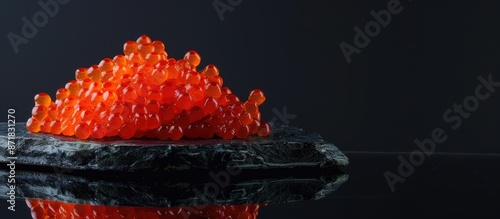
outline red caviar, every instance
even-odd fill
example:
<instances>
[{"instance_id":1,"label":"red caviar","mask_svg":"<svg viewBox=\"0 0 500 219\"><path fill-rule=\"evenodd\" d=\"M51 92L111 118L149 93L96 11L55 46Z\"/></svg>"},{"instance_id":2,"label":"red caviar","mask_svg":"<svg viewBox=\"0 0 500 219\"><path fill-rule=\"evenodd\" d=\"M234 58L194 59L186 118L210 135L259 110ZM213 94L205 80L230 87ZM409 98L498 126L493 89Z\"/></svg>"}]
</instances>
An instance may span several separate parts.
<instances>
[{"instance_id":1,"label":"red caviar","mask_svg":"<svg viewBox=\"0 0 500 219\"><path fill-rule=\"evenodd\" d=\"M114 206L97 206L86 204L75 204L48 200L26 199L26 203L31 211L32 219L63 218L87 218L92 219L109 218L132 219L176 219L180 218L193 219L207 218L208 219L231 218L236 219L256 219L259 213L259 209L266 206L266 204L228 205L223 206L217 205L196 206L188 207L136 207Z\"/></svg>"},{"instance_id":2,"label":"red caviar","mask_svg":"<svg viewBox=\"0 0 500 219\"><path fill-rule=\"evenodd\" d=\"M194 49L187 52L183 58L178 60L168 57L164 44L160 41L153 41L144 34L135 41L127 41L123 46L123 53L112 58L105 58L97 65L93 65L87 68L78 68L75 73L75 79L68 82L64 88L58 89L54 100L47 93L39 93L34 97L35 105L32 111L32 116L26 124L29 131L75 136L81 139L93 138L98 139L107 136L118 136L124 139L144 136L164 140L178 140L183 137L192 138L211 138L215 135L225 139L238 138L245 138L251 135L266 136L270 134L270 124L260 121L259 107L266 99L263 92L257 89L250 92L247 101L241 101L229 88L224 86L217 67L211 64L197 70L202 58Z\"/></svg>"}]
</instances>

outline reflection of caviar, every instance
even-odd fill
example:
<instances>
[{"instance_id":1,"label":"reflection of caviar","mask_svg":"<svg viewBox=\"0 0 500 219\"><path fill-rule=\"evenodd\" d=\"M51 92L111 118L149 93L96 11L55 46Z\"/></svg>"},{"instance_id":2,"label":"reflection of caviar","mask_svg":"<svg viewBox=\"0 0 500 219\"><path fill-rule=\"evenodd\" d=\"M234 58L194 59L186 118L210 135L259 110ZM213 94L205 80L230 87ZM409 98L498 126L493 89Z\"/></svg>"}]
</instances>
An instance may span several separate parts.
<instances>
[{"instance_id":1,"label":"reflection of caviar","mask_svg":"<svg viewBox=\"0 0 500 219\"><path fill-rule=\"evenodd\" d=\"M58 89L54 101L47 93L40 93L35 96L35 106L32 111L32 116L27 122L27 129L32 132L43 132L77 137L81 139L93 138L98 139L107 136L119 136L124 139L146 136L152 138L177 140L183 137L194 138L210 138L215 135L225 139L238 138L245 138L251 135L267 136L271 133L269 124L261 121L258 107L266 99L262 91L258 89L251 91L247 101L243 102L226 87L223 87L223 80L219 75L219 69L211 63L197 72L197 68L201 61L200 55L192 50L186 53L183 59L177 60L168 57L164 44L160 41L153 41L147 36L143 35L135 41L127 41L123 47L124 55L117 55L113 59L105 58L98 65L76 69L75 79L68 82L64 88Z\"/></svg>"},{"instance_id":2,"label":"reflection of caviar","mask_svg":"<svg viewBox=\"0 0 500 219\"><path fill-rule=\"evenodd\" d=\"M259 208L266 206L264 205L253 204L245 205L233 205L221 206L213 205L207 206L185 207L158 208L134 207L95 206L84 204L73 204L55 201L43 200L27 199L26 202L31 211L32 219L59 218L84 218L99 219L104 218L115 219L130 219L134 218L139 219L197 219L205 218L210 219L221 219L225 218L242 219L256 219L257 217Z\"/></svg>"}]
</instances>

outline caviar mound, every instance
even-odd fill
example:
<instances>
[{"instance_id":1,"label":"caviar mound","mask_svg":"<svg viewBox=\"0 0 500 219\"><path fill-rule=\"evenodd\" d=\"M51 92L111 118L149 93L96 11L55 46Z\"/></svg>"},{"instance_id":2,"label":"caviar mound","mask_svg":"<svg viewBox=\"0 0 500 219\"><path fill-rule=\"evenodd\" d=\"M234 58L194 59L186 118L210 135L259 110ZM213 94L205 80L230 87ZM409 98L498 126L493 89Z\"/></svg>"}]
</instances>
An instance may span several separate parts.
<instances>
[{"instance_id":1,"label":"caviar mound","mask_svg":"<svg viewBox=\"0 0 500 219\"><path fill-rule=\"evenodd\" d=\"M182 59L169 58L162 41L153 41L145 34L135 41L127 41L123 46L123 55L117 55L113 58L104 58L99 64L77 69L75 73L75 79L68 82L64 88L58 89L54 100L47 93L39 93L34 97L35 105L26 125L30 132L41 132L69 136L75 136L80 139L92 138L97 139L105 137L118 136L124 139L147 137L165 140L178 140L184 137L191 138L210 138L217 136L225 139L238 138L245 138L251 135L267 136L271 133L269 123L262 122L259 107L266 99L263 92L257 89L250 92L247 101L243 102L227 87L223 86L223 80L217 67L211 63L198 71L201 57L195 50L188 51Z\"/></svg>"},{"instance_id":2,"label":"caviar mound","mask_svg":"<svg viewBox=\"0 0 500 219\"><path fill-rule=\"evenodd\" d=\"M47 200L27 199L26 202L31 211L32 219L61 218L77 218L98 219L102 218L137 219L198 219L202 218L213 219L233 218L234 219L256 219L260 208L265 207L265 205L254 204L242 205L232 205L222 206L212 205L206 206L184 207L157 208L141 207L104 206L96 206L85 204L74 204Z\"/></svg>"}]
</instances>

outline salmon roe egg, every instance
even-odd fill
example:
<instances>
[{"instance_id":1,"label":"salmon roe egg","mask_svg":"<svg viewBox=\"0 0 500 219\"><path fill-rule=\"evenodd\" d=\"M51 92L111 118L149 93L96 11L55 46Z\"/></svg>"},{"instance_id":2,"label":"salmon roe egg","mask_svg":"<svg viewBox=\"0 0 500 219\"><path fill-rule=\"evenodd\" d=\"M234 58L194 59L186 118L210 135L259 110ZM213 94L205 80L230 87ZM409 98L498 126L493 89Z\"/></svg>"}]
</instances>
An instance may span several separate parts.
<instances>
[{"instance_id":1,"label":"salmon roe egg","mask_svg":"<svg viewBox=\"0 0 500 219\"><path fill-rule=\"evenodd\" d=\"M144 137L165 140L178 140L184 138L210 138L217 137L225 139L246 138L251 135L268 136L271 128L268 123L260 121L261 117L259 107L266 99L262 91L258 89L251 91L246 102L242 102L239 97L223 84L223 80L217 67L211 63L198 71L197 67L201 64L201 57L197 51L190 50L180 59L169 57L163 42L158 40L152 41L150 37L144 35L134 40L126 41L123 45L123 53L110 58L104 58L97 64L76 69L73 80L68 81L63 87L58 89L53 97L46 93L38 93L34 98L34 105L31 116L26 123L26 128L31 132L39 132L70 136L74 136L80 139L98 139L106 137L118 136L123 139L139 138ZM84 215L85 209L79 209L78 215Z\"/></svg>"},{"instance_id":2,"label":"salmon roe egg","mask_svg":"<svg viewBox=\"0 0 500 219\"><path fill-rule=\"evenodd\" d=\"M194 66L196 66L195 67L199 65L201 61L201 57L196 51L192 50L191 50L185 54L184 59Z\"/></svg>"}]
</instances>

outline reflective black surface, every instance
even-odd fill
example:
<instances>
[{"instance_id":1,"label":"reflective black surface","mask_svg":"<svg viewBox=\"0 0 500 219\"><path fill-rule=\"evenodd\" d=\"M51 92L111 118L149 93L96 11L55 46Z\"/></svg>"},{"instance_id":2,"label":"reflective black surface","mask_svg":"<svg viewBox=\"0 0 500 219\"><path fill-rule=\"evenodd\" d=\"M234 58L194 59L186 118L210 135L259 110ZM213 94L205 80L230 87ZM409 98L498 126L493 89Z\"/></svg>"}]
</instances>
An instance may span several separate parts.
<instances>
[{"instance_id":1,"label":"reflective black surface","mask_svg":"<svg viewBox=\"0 0 500 219\"><path fill-rule=\"evenodd\" d=\"M345 169L349 176L349 180L333 194L319 201L309 202L292 203L285 205L275 205L261 211L261 218L417 218L494 218L500 215L498 207L500 190L500 178L498 168L500 164L500 155L435 154L430 157L420 166L416 168L414 173L403 183L397 183L395 192L391 192L383 175L385 171L393 171L396 175L399 162L397 153L391 154L384 153L374 154L346 153L352 163ZM408 158L408 153L402 155Z\"/></svg>"},{"instance_id":2,"label":"reflective black surface","mask_svg":"<svg viewBox=\"0 0 500 219\"><path fill-rule=\"evenodd\" d=\"M392 192L383 174L389 171L399 176L398 167L402 162L398 159L399 155L405 160L409 160L410 154L388 153L372 153L346 152L351 162L349 166L342 169L349 177L348 181L342 184L337 190L318 200L300 201L295 202L271 204L260 210L258 218L401 218L440 218L444 217L467 218L494 218L499 215L498 204L498 194L500 194L500 179L498 168L500 164L500 155L472 154L450 154L436 153L426 158L420 166L415 166L414 172L406 178L404 182L395 184L395 191ZM29 210L23 200L18 200L15 213L6 213L6 202L2 201L1 209L6 218L31 218Z\"/></svg>"},{"instance_id":3,"label":"reflective black surface","mask_svg":"<svg viewBox=\"0 0 500 219\"><path fill-rule=\"evenodd\" d=\"M21 35L25 17L30 20L42 10L37 1L0 1L1 51L3 75L0 91L1 112L15 107L17 120L24 123L30 114L33 96L40 91L53 93L73 77L76 68L89 66L120 52L123 42L145 34L165 42L170 56L178 58L192 48L203 56L202 65L213 63L219 66L225 82L240 97L254 88L261 88L268 98L262 107L263 119L267 121L280 116L286 110L295 117L284 122L318 133L345 152L350 150L383 151L413 151L417 146L412 142L429 138L434 128L443 128L449 136L447 142L438 145L436 150L463 154L434 154L428 158L391 191L383 173L389 171L398 175L399 153L347 153L351 164L342 170L349 175L349 180L323 199L270 205L260 210L260 218L499 218L499 211L500 117L500 95L497 88L488 99L480 102L478 108L455 130L450 129L454 124L443 120L443 114L473 95L480 84L478 77L492 75L494 81L500 81L500 5L498 1L479 0L473 1L445 0L441 1L401 0L403 12L392 15L390 24L383 28L360 53L353 55L349 64L339 46L341 42L352 44L356 36L355 27L363 28L374 19L370 12L385 10L389 1L335 1L329 0L303 1L219 1L239 3L220 20L212 1L145 1L140 5L135 1L72 1L59 7L58 12L25 43L20 44L17 54L6 36L10 33ZM16 212L7 211L7 202L0 200L0 218L31 218L23 199L16 202ZM468 154L486 152L498 155ZM7 121L4 113L0 121ZM402 156L407 160L410 154Z\"/></svg>"}]
</instances>

